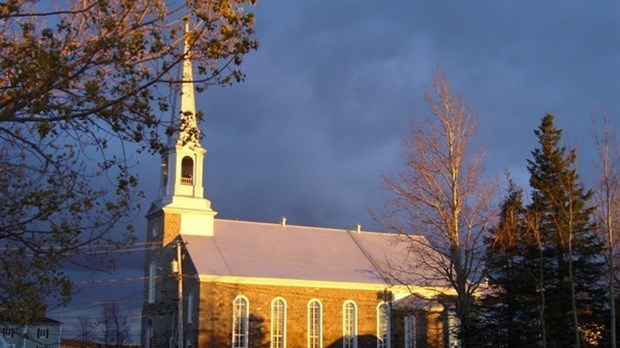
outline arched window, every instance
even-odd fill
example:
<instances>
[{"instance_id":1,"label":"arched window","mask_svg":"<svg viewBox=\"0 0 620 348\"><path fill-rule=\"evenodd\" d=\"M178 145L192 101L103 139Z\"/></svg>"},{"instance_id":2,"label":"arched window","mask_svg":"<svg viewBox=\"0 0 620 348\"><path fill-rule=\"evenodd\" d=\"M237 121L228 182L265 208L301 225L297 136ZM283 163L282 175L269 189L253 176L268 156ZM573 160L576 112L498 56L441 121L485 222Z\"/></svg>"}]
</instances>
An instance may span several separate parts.
<instances>
[{"instance_id":1,"label":"arched window","mask_svg":"<svg viewBox=\"0 0 620 348\"><path fill-rule=\"evenodd\" d=\"M145 346L146 348L150 348L154 347L153 336L153 322L151 318L148 318L146 323L145 340Z\"/></svg>"},{"instance_id":2,"label":"arched window","mask_svg":"<svg viewBox=\"0 0 620 348\"><path fill-rule=\"evenodd\" d=\"M150 262L149 268L148 289L148 303L151 304L155 302L156 288L156 268L157 266L155 261L154 260Z\"/></svg>"},{"instance_id":3,"label":"arched window","mask_svg":"<svg viewBox=\"0 0 620 348\"><path fill-rule=\"evenodd\" d=\"M357 348L357 307L354 301L346 301L343 306L343 348Z\"/></svg>"},{"instance_id":4,"label":"arched window","mask_svg":"<svg viewBox=\"0 0 620 348\"><path fill-rule=\"evenodd\" d=\"M193 185L194 168L192 157L186 156L182 158L181 169L181 184L188 185Z\"/></svg>"},{"instance_id":5,"label":"arched window","mask_svg":"<svg viewBox=\"0 0 620 348\"><path fill-rule=\"evenodd\" d=\"M404 318L404 348L416 348L416 320L413 315L409 315Z\"/></svg>"},{"instance_id":6,"label":"arched window","mask_svg":"<svg viewBox=\"0 0 620 348\"><path fill-rule=\"evenodd\" d=\"M194 311L194 293L192 292L190 292L187 299L187 321L189 324L193 323Z\"/></svg>"},{"instance_id":7,"label":"arched window","mask_svg":"<svg viewBox=\"0 0 620 348\"><path fill-rule=\"evenodd\" d=\"M391 333L390 332L390 308L388 304L382 301L377 307L377 348L389 348L391 343L390 340Z\"/></svg>"},{"instance_id":8,"label":"arched window","mask_svg":"<svg viewBox=\"0 0 620 348\"><path fill-rule=\"evenodd\" d=\"M320 302L316 300L311 300L308 304L308 333L307 331L308 339L308 348L322 348L322 306Z\"/></svg>"},{"instance_id":9,"label":"arched window","mask_svg":"<svg viewBox=\"0 0 620 348\"><path fill-rule=\"evenodd\" d=\"M162 185L164 188L167 184L168 176L168 158L169 157L166 156L162 157L161 167L162 173L161 171Z\"/></svg>"},{"instance_id":10,"label":"arched window","mask_svg":"<svg viewBox=\"0 0 620 348\"><path fill-rule=\"evenodd\" d=\"M248 348L249 327L248 329L249 309L249 303L248 299L244 296L239 296L234 299L233 304L233 317L232 340L232 348Z\"/></svg>"},{"instance_id":11,"label":"arched window","mask_svg":"<svg viewBox=\"0 0 620 348\"><path fill-rule=\"evenodd\" d=\"M271 304L271 348L282 348L286 347L286 301L282 298L275 298Z\"/></svg>"},{"instance_id":12,"label":"arched window","mask_svg":"<svg viewBox=\"0 0 620 348\"><path fill-rule=\"evenodd\" d=\"M459 333L460 327L460 322L456 314L455 310L452 308L447 310L447 326L448 334L447 332L448 340L448 347L452 348L453 347L460 347Z\"/></svg>"}]
</instances>

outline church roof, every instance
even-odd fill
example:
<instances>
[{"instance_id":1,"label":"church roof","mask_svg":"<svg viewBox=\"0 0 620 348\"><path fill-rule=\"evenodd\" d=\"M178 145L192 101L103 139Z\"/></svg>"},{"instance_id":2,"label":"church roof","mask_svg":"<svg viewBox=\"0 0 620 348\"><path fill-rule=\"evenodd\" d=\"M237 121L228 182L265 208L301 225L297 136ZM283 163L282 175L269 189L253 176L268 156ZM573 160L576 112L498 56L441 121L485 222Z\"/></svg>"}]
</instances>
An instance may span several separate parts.
<instances>
[{"instance_id":1,"label":"church roof","mask_svg":"<svg viewBox=\"0 0 620 348\"><path fill-rule=\"evenodd\" d=\"M375 284L387 284L382 274L393 265L414 264L416 263L406 251L406 243L398 243L399 236L391 233L361 232L349 230L215 219L214 236L183 235L183 240L199 275L286 279Z\"/></svg>"}]
</instances>

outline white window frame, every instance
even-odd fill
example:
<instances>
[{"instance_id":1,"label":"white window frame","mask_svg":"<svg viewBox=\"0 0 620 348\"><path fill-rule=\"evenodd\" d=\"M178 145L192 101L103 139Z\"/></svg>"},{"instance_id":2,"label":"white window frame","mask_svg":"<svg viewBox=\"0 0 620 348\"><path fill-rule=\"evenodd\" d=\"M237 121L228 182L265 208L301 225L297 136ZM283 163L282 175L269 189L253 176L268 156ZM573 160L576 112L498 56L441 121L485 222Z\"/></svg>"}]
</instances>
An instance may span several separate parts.
<instances>
[{"instance_id":1,"label":"white window frame","mask_svg":"<svg viewBox=\"0 0 620 348\"><path fill-rule=\"evenodd\" d=\"M233 300L232 336L232 348L248 348L249 332L249 301L247 297L240 295Z\"/></svg>"},{"instance_id":2,"label":"white window frame","mask_svg":"<svg viewBox=\"0 0 620 348\"><path fill-rule=\"evenodd\" d=\"M377 317L377 348L391 348L391 313L389 304L385 302L382 302L377 305L376 309Z\"/></svg>"},{"instance_id":3,"label":"white window frame","mask_svg":"<svg viewBox=\"0 0 620 348\"><path fill-rule=\"evenodd\" d=\"M358 344L357 339L357 326L358 314L357 305L353 300L349 300L344 302L343 307L343 348L357 348Z\"/></svg>"},{"instance_id":4,"label":"white window frame","mask_svg":"<svg viewBox=\"0 0 620 348\"><path fill-rule=\"evenodd\" d=\"M37 328L37 338L40 339L42 338L45 339L49 338L49 328L43 327L39 327L41 328Z\"/></svg>"},{"instance_id":5,"label":"white window frame","mask_svg":"<svg viewBox=\"0 0 620 348\"><path fill-rule=\"evenodd\" d=\"M287 303L285 299L281 297L277 297L272 300L271 305L271 317L270 336L271 334L270 347L273 348L286 348L286 337L287 315Z\"/></svg>"},{"instance_id":6,"label":"white window frame","mask_svg":"<svg viewBox=\"0 0 620 348\"><path fill-rule=\"evenodd\" d=\"M307 309L307 317L308 321L307 330L307 348L323 348L323 306L321 302L317 299L313 299L308 302Z\"/></svg>"},{"instance_id":7,"label":"white window frame","mask_svg":"<svg viewBox=\"0 0 620 348\"><path fill-rule=\"evenodd\" d=\"M452 309L448 309L447 314L447 324L448 348L454 348L462 346L459 338L460 321L456 314L456 311Z\"/></svg>"},{"instance_id":8,"label":"white window frame","mask_svg":"<svg viewBox=\"0 0 620 348\"><path fill-rule=\"evenodd\" d=\"M417 344L416 339L417 341L417 326L416 328L417 321L414 315L411 314L404 317L404 348L416 348Z\"/></svg>"},{"instance_id":9,"label":"white window frame","mask_svg":"<svg viewBox=\"0 0 620 348\"><path fill-rule=\"evenodd\" d=\"M14 327L7 326L3 326L2 329L2 336L5 337L14 337L15 329Z\"/></svg>"}]
</instances>

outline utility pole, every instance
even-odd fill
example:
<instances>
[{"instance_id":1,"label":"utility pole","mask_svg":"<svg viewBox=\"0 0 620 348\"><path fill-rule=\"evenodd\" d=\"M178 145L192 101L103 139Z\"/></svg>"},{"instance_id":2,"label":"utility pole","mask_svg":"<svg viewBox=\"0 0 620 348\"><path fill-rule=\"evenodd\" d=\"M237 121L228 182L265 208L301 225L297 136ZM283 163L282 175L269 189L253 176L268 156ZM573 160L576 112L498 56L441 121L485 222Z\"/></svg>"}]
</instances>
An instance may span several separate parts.
<instances>
[{"instance_id":1,"label":"utility pole","mask_svg":"<svg viewBox=\"0 0 620 348\"><path fill-rule=\"evenodd\" d=\"M183 282L182 259L182 242L178 238L176 247L177 249L177 257L172 262L172 272L177 275L178 285L178 340L177 347L181 348L184 347L183 334L183 319L184 321L183 312Z\"/></svg>"}]
</instances>

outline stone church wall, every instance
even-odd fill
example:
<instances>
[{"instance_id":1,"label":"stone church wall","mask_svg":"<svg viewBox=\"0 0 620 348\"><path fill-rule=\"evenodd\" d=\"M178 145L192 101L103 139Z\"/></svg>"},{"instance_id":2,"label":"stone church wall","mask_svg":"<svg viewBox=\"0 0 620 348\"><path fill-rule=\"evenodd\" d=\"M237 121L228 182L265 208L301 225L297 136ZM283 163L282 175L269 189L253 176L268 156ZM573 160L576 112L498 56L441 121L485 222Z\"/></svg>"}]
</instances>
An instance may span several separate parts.
<instances>
[{"instance_id":1,"label":"stone church wall","mask_svg":"<svg viewBox=\"0 0 620 348\"><path fill-rule=\"evenodd\" d=\"M196 332L198 347L230 347L232 338L232 302L239 295L245 296L249 300L250 326L250 338L249 347L270 347L271 301L278 296L287 302L287 324L286 339L287 347L307 347L307 307L310 300L317 299L322 303L323 315L323 347L343 347L342 339L343 331L343 303L349 299L356 303L358 315L358 348L377 348L377 305L386 299L386 293L371 290L331 289L315 287L275 286L201 282L200 287L199 321L200 325ZM418 334L417 347L441 347L443 343L441 336L442 327L437 313L418 312L417 316L420 329L426 331ZM404 347L403 322L403 313L393 312L391 347Z\"/></svg>"}]
</instances>

